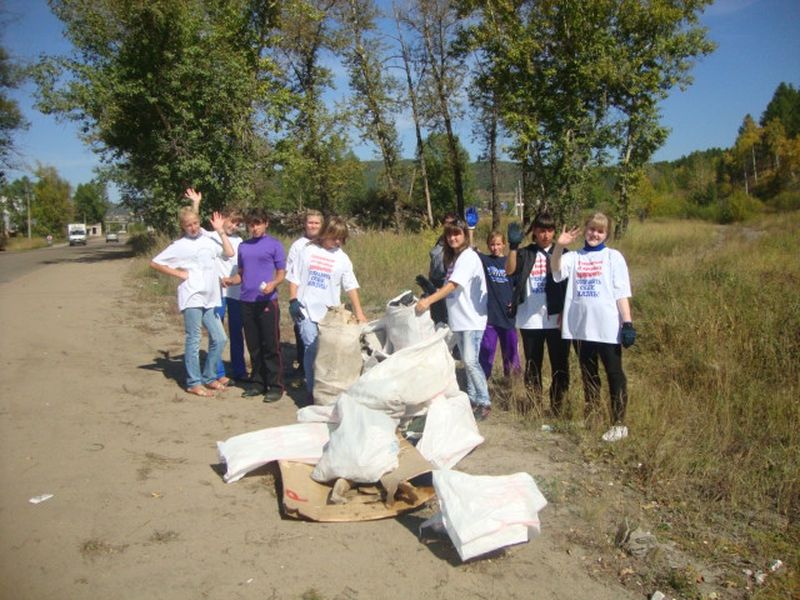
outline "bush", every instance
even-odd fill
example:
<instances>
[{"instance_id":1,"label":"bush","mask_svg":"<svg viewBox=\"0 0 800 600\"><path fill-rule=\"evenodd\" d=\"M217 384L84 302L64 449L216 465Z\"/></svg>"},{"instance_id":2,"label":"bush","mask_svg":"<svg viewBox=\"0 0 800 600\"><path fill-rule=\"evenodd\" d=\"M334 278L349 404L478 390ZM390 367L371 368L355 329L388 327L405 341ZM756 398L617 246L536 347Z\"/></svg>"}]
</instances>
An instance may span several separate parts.
<instances>
[{"instance_id":1,"label":"bush","mask_svg":"<svg viewBox=\"0 0 800 600\"><path fill-rule=\"evenodd\" d=\"M778 194L767 202L769 206L779 211L788 211L800 209L800 191L785 191Z\"/></svg>"},{"instance_id":2,"label":"bush","mask_svg":"<svg viewBox=\"0 0 800 600\"><path fill-rule=\"evenodd\" d=\"M722 224L726 224L745 221L762 212L764 207L760 201L753 197L738 190L726 198L722 198L717 205L716 221Z\"/></svg>"}]
</instances>

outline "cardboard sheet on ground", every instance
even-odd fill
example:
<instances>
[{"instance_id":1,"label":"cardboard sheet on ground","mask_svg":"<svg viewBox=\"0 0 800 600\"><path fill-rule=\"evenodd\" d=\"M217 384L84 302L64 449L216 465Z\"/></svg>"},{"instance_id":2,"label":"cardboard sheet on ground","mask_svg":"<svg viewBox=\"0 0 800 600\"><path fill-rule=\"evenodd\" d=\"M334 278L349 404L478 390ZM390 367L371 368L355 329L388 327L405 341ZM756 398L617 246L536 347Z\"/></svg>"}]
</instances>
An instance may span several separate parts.
<instances>
[{"instance_id":1,"label":"cardboard sheet on ground","mask_svg":"<svg viewBox=\"0 0 800 600\"><path fill-rule=\"evenodd\" d=\"M348 503L339 505L327 503L331 489L330 485L320 484L311 479L312 465L288 461L279 461L283 490L282 503L287 515L294 518L304 518L321 522L342 522L374 520L393 517L421 506L436 496L432 485L416 487L416 498L414 503L402 498L397 499L393 505L387 506L384 502L380 486L360 486L359 492L352 497ZM398 468L381 478L381 485L393 496L399 484L431 471L432 467L412 445L401 438Z\"/></svg>"}]
</instances>

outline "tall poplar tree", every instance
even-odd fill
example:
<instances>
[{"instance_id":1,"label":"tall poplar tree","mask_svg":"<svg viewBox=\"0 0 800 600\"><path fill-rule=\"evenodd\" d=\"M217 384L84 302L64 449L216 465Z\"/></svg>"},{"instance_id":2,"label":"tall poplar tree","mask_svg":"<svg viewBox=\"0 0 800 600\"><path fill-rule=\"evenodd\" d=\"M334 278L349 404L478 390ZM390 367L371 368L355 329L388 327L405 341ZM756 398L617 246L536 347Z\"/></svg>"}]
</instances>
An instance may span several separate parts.
<instances>
[{"instance_id":1,"label":"tall poplar tree","mask_svg":"<svg viewBox=\"0 0 800 600\"><path fill-rule=\"evenodd\" d=\"M378 149L382 159L388 199L393 211L392 220L396 231L402 229L402 208L399 187L398 164L400 145L394 123L394 115L398 109L397 90L398 84L384 69L384 48L379 38L374 35L377 12L371 0L346 0L337 13L343 33L350 42L342 51L343 59L348 70L352 99L353 114L364 139L374 143Z\"/></svg>"},{"instance_id":2,"label":"tall poplar tree","mask_svg":"<svg viewBox=\"0 0 800 600\"><path fill-rule=\"evenodd\" d=\"M124 198L152 224L166 228L174 227L174 211L187 184L202 189L209 208L251 199L253 174L264 167L263 156L265 145L257 135L264 119L272 119L281 109L284 91L275 81L275 66L264 54L277 13L276 3L266 0L152 0L132 3L125 0L51 0L50 7L65 26L65 34L75 49L72 55L43 59L37 71L40 110L79 122L83 138L107 163L117 166L123 180Z\"/></svg>"}]
</instances>

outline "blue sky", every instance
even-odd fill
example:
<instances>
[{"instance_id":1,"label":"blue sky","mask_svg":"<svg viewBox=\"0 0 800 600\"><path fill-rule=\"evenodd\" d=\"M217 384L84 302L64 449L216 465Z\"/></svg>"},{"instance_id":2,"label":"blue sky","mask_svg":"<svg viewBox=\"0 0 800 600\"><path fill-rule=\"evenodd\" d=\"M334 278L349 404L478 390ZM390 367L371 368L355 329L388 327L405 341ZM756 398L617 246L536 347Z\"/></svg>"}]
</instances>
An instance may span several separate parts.
<instances>
[{"instance_id":1,"label":"blue sky","mask_svg":"<svg viewBox=\"0 0 800 600\"><path fill-rule=\"evenodd\" d=\"M758 119L781 80L800 88L800 0L719 0L702 15L703 24L709 28L709 37L719 45L714 53L698 62L693 71L694 84L685 91L675 90L662 104L662 122L672 130L667 142L654 156L654 160L673 160L694 150L731 146L745 114L749 113ZM15 136L21 169L8 172L11 179L32 171L38 163L53 166L74 186L91 180L98 160L78 139L76 124L69 122L60 122L35 110L32 105L32 85L28 84L12 93L31 125L30 129ZM25 62L33 61L41 54L67 53L71 46L63 39L60 22L50 13L45 0L5 0L5 27L2 33L2 43L14 59ZM412 156L414 144L410 119L401 117L398 121L405 156ZM462 121L459 127L462 141L475 159L478 153L471 140L470 124ZM356 150L362 159L374 158L374 148L361 144Z\"/></svg>"}]
</instances>

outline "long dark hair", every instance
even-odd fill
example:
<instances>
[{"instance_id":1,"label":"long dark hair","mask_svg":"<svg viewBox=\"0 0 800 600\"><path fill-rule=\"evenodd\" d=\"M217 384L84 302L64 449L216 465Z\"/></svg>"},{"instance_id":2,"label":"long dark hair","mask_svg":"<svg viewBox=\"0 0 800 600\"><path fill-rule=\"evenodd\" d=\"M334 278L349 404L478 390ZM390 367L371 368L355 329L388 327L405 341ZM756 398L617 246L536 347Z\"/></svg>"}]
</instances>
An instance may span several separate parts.
<instances>
[{"instance_id":1,"label":"long dark hair","mask_svg":"<svg viewBox=\"0 0 800 600\"><path fill-rule=\"evenodd\" d=\"M445 224L443 237L445 238L444 253L444 265L447 269L453 265L458 257L465 249L469 247L469 237L467 225L463 219L458 219L454 222ZM447 236L463 231L464 241L460 248L454 249L450 247L446 240Z\"/></svg>"}]
</instances>

